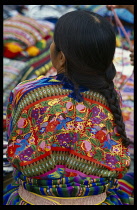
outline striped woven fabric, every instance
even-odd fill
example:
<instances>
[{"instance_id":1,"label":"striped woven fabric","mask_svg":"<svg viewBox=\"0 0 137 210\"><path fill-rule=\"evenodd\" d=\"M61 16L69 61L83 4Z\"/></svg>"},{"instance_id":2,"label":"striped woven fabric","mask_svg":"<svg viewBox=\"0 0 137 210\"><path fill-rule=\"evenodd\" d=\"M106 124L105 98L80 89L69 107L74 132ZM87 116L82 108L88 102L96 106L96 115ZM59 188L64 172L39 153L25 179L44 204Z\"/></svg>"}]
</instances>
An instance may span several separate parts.
<instances>
[{"instance_id":1,"label":"striped woven fabric","mask_svg":"<svg viewBox=\"0 0 137 210\"><path fill-rule=\"evenodd\" d=\"M118 188L118 182L111 179L109 180L106 178L101 178L93 179L91 184L91 182L90 181L76 178L77 177L71 177L63 178L59 180L40 180L29 178L25 176L21 175L23 174L16 170L15 169L14 174L15 181L4 189L4 205L32 205L21 197L20 196L18 190L19 185L21 185L27 190L31 192L35 193L39 195L51 196L62 197L75 197L80 191L80 187L79 189L78 184L83 184L82 191L85 193L80 196L82 196L97 195L105 191L106 191L107 195L106 199L100 204L98 205L129 205L130 203L128 194ZM77 182L77 185L74 186L74 182ZM90 183L90 187L88 189L87 187Z\"/></svg>"},{"instance_id":2,"label":"striped woven fabric","mask_svg":"<svg viewBox=\"0 0 137 210\"><path fill-rule=\"evenodd\" d=\"M44 24L37 21L31 18L20 15L18 15L4 21L4 33L3 37L4 43L4 56L8 58L14 58L20 54L24 56L31 57L35 56L39 54L41 50L45 48L46 42L50 34L50 37L54 28L54 24L51 23L47 21L44 22Z\"/></svg>"},{"instance_id":3,"label":"striped woven fabric","mask_svg":"<svg viewBox=\"0 0 137 210\"><path fill-rule=\"evenodd\" d=\"M122 179L118 179L120 180L118 181L120 186L119 188L123 191L127 193L128 195L133 197L134 195L134 173L133 172L129 172L131 173L127 173Z\"/></svg>"}]
</instances>

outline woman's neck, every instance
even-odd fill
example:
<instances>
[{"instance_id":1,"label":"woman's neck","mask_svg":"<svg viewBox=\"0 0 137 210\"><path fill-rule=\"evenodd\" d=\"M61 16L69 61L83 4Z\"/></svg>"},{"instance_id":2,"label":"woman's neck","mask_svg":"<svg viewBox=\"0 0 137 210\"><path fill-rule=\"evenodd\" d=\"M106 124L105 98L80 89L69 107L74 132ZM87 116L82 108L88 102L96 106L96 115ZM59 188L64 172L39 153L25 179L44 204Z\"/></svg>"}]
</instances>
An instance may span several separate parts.
<instances>
[{"instance_id":1,"label":"woman's neck","mask_svg":"<svg viewBox=\"0 0 137 210\"><path fill-rule=\"evenodd\" d=\"M57 74L60 74L65 73L65 70L63 69L59 70L57 70Z\"/></svg>"}]
</instances>

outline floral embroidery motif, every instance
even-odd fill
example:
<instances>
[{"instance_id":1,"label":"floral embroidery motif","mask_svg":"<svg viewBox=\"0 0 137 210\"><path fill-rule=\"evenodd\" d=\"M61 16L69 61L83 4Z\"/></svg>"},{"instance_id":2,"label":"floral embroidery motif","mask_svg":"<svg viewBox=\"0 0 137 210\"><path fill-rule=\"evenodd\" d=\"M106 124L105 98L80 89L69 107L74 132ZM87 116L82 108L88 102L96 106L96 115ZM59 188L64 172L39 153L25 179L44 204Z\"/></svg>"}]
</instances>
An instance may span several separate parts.
<instances>
[{"instance_id":1,"label":"floral embroidery motif","mask_svg":"<svg viewBox=\"0 0 137 210\"><path fill-rule=\"evenodd\" d=\"M14 100L19 106L19 101L14 97L20 93L19 89L24 92L26 87L32 87L29 81L22 90L22 85L17 87L18 91L15 95L16 91L10 95L8 111L8 118L7 122L10 126L8 134L9 138L8 156L10 161L11 161L16 165L17 159L19 164L23 164L27 165L27 161L34 161L40 160L44 157L48 157L54 151L68 151L80 158L83 158L104 167L112 169L123 169L129 165L129 156L127 153L127 149L122 146L120 135L117 134L116 127L113 121L113 116L109 108L96 101L88 100L85 98L83 102L79 102L66 95L58 96L50 96L47 98L40 98L35 102L23 108L13 127L12 122L15 117L12 112L13 108L12 105ZM50 170L53 168L58 158L57 154L60 155L60 161L65 161L61 164L66 164L69 158L65 159L62 153L55 152L54 161L46 162L48 168L51 164ZM51 85L53 90L53 85L56 87L55 83L60 84L60 81L54 79L52 83L49 79L44 82L44 78L32 81L37 87L40 83ZM76 169L80 163L78 160L70 160L69 164L73 161ZM80 167L82 171L88 171L89 166L85 164L85 168ZM44 170L44 165L42 170Z\"/></svg>"}]
</instances>

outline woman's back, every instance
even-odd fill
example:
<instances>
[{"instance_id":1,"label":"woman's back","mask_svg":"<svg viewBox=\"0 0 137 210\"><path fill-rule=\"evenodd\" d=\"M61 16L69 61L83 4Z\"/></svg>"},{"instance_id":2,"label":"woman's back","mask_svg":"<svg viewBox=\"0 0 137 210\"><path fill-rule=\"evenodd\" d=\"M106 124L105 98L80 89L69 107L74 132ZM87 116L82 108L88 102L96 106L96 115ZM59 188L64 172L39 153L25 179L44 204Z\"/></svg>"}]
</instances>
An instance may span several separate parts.
<instances>
[{"instance_id":1,"label":"woman's back","mask_svg":"<svg viewBox=\"0 0 137 210\"><path fill-rule=\"evenodd\" d=\"M126 173L126 169L129 165L129 160L127 150L122 144L120 135L117 133L113 115L109 107L105 98L99 93L81 87L80 92L84 98L83 102L76 101L72 83L65 80L63 74L61 74L56 77L45 78L45 77L19 84L14 90L11 99L10 104L14 103L14 111L12 104L8 108L8 117L11 130L8 131L9 140L8 155L10 160L24 176L42 179L57 179L65 177L89 177L93 178L106 177L120 178L122 174Z\"/></svg>"}]
</instances>

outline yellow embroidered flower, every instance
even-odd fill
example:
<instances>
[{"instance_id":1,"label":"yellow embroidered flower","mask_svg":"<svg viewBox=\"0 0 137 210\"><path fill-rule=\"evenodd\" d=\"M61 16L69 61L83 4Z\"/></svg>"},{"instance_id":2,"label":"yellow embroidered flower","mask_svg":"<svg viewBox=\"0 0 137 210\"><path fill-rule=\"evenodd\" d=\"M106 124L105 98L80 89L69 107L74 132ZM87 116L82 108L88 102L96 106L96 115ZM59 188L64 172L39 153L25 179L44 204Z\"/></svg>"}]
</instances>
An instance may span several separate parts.
<instances>
[{"instance_id":1,"label":"yellow embroidered flower","mask_svg":"<svg viewBox=\"0 0 137 210\"><path fill-rule=\"evenodd\" d=\"M117 154L121 151L119 145L117 146L113 146L113 152Z\"/></svg>"},{"instance_id":2,"label":"yellow embroidered flower","mask_svg":"<svg viewBox=\"0 0 137 210\"><path fill-rule=\"evenodd\" d=\"M92 157L94 154L92 152L88 151L87 154L88 157Z\"/></svg>"},{"instance_id":3,"label":"yellow embroidered flower","mask_svg":"<svg viewBox=\"0 0 137 210\"><path fill-rule=\"evenodd\" d=\"M41 107L38 103L37 105L36 103L35 108L41 108Z\"/></svg>"},{"instance_id":4,"label":"yellow embroidered flower","mask_svg":"<svg viewBox=\"0 0 137 210\"><path fill-rule=\"evenodd\" d=\"M50 101L49 100L48 105L52 106L56 104L57 102L58 104L59 99L54 99Z\"/></svg>"},{"instance_id":5,"label":"yellow embroidered flower","mask_svg":"<svg viewBox=\"0 0 137 210\"><path fill-rule=\"evenodd\" d=\"M87 125L90 126L92 125L92 122L87 122Z\"/></svg>"},{"instance_id":6,"label":"yellow embroidered flower","mask_svg":"<svg viewBox=\"0 0 137 210\"><path fill-rule=\"evenodd\" d=\"M98 125L101 127L104 127L104 124L102 123Z\"/></svg>"},{"instance_id":7,"label":"yellow embroidered flower","mask_svg":"<svg viewBox=\"0 0 137 210\"><path fill-rule=\"evenodd\" d=\"M35 142L35 140L32 136L31 139L30 137L28 141L29 143L30 144L34 144Z\"/></svg>"},{"instance_id":8,"label":"yellow embroidered flower","mask_svg":"<svg viewBox=\"0 0 137 210\"><path fill-rule=\"evenodd\" d=\"M51 150L51 146L49 145L50 146L47 145L45 149L45 151L50 151Z\"/></svg>"},{"instance_id":9,"label":"yellow embroidered flower","mask_svg":"<svg viewBox=\"0 0 137 210\"><path fill-rule=\"evenodd\" d=\"M62 108L62 110L65 114L67 112L66 108Z\"/></svg>"},{"instance_id":10,"label":"yellow embroidered flower","mask_svg":"<svg viewBox=\"0 0 137 210\"><path fill-rule=\"evenodd\" d=\"M18 129L17 131L16 129L16 133L20 135L21 133L22 135L23 131Z\"/></svg>"},{"instance_id":11,"label":"yellow embroidered flower","mask_svg":"<svg viewBox=\"0 0 137 210\"><path fill-rule=\"evenodd\" d=\"M67 123L67 129L71 129L75 128L74 123Z\"/></svg>"},{"instance_id":12,"label":"yellow embroidered flower","mask_svg":"<svg viewBox=\"0 0 137 210\"><path fill-rule=\"evenodd\" d=\"M47 122L49 118L49 116L45 116L47 117L44 117L43 123Z\"/></svg>"},{"instance_id":13,"label":"yellow embroidered flower","mask_svg":"<svg viewBox=\"0 0 137 210\"><path fill-rule=\"evenodd\" d=\"M113 115L109 113L108 114L108 118L111 120L113 120Z\"/></svg>"},{"instance_id":14,"label":"yellow embroidered flower","mask_svg":"<svg viewBox=\"0 0 137 210\"><path fill-rule=\"evenodd\" d=\"M16 139L16 137L12 137L12 140L15 141Z\"/></svg>"},{"instance_id":15,"label":"yellow embroidered flower","mask_svg":"<svg viewBox=\"0 0 137 210\"><path fill-rule=\"evenodd\" d=\"M79 123L76 128L78 130L83 130L83 126L82 123Z\"/></svg>"},{"instance_id":16,"label":"yellow embroidered flower","mask_svg":"<svg viewBox=\"0 0 137 210\"><path fill-rule=\"evenodd\" d=\"M34 130L37 131L38 131L38 127L35 127Z\"/></svg>"}]
</instances>

